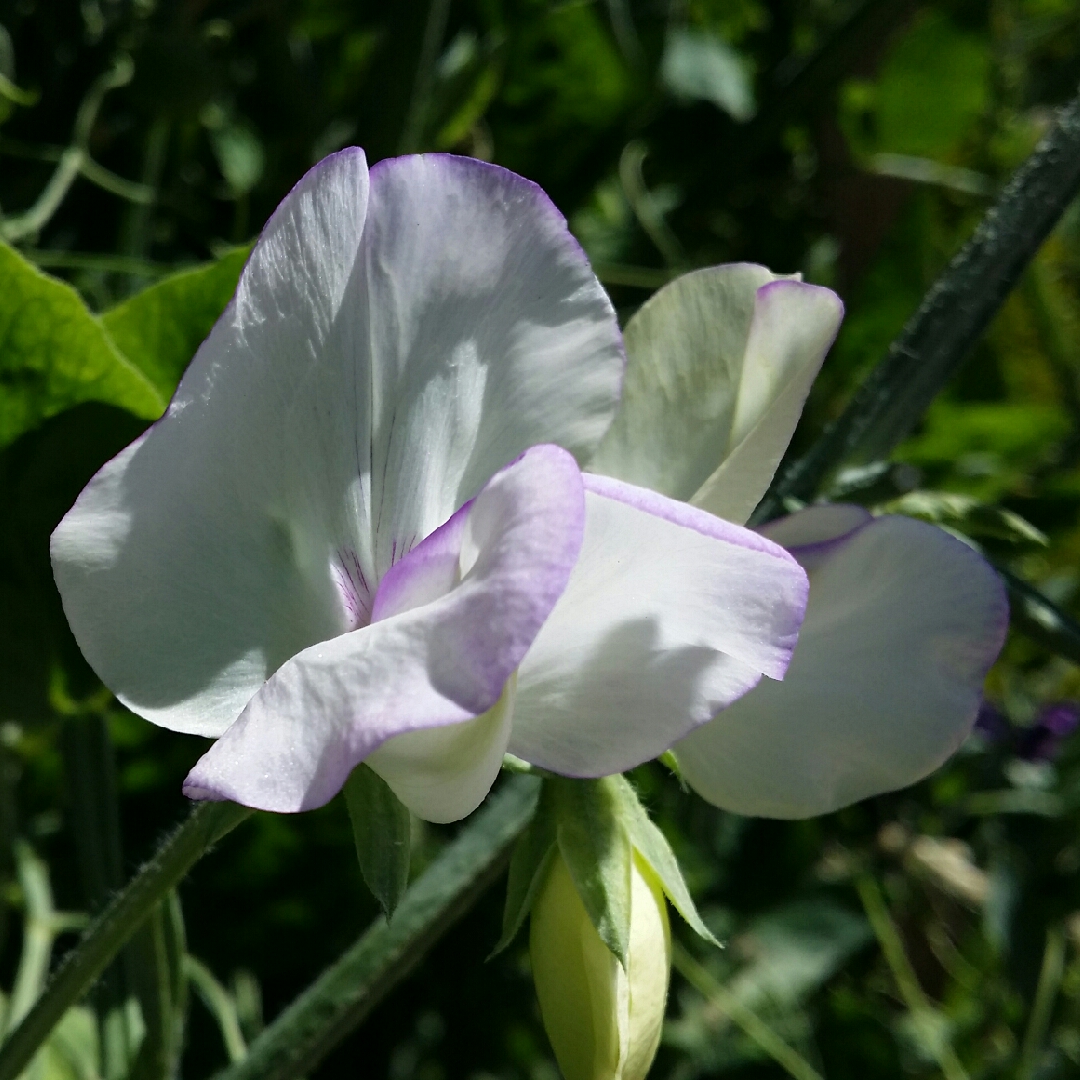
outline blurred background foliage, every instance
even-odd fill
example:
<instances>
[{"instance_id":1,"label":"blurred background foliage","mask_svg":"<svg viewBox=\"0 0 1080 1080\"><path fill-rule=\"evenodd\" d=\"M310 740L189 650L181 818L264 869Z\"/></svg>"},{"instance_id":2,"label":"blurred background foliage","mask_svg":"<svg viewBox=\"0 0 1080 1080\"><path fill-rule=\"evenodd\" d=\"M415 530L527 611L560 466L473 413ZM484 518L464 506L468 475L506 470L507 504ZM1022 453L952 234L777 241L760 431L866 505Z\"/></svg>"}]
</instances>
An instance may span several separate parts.
<instances>
[{"instance_id":1,"label":"blurred background foliage","mask_svg":"<svg viewBox=\"0 0 1080 1080\"><path fill-rule=\"evenodd\" d=\"M838 289L849 313L793 444L799 453L840 409L1080 80L1080 4L1068 0L404 0L0 0L0 263L0 985L7 987L0 1027L9 1030L37 995L55 942L58 951L185 810L179 783L204 743L157 729L126 712L94 681L69 636L48 569L47 536L89 476L152 420L231 291L249 243L287 189L322 155L356 142L372 159L425 149L473 154L537 180L565 213L624 317L674 274L712 262L750 260ZM916 788L799 824L741 819L705 806L656 764L632 776L682 859L698 901L728 949L709 953L682 933L657 1078L1063 1077L1080 1075L1080 742L1077 664L1015 631L991 678L978 731L945 768ZM258 814L204 860L83 1006L70 1012L30 1071L39 1080L211 1075L377 915L358 875L346 813L338 801L296 819ZM967 536L1066 610L1080 613L1080 204L1073 204L968 362L885 471L838 476L832 492L935 521ZM485 965L498 933L501 890L495 887L315 1075L421 1080L553 1080L557 1075L539 1023L523 942ZM414 871L431 859L453 830L415 825Z\"/></svg>"}]
</instances>

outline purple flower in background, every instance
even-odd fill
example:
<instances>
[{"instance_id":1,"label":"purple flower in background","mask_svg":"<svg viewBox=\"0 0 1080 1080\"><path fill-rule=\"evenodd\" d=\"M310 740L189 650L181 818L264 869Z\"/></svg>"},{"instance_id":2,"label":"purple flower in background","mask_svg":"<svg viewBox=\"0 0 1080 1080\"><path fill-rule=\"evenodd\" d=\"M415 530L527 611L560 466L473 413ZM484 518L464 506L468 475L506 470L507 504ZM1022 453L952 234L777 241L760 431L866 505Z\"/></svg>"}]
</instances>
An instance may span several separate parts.
<instances>
[{"instance_id":1,"label":"purple flower in background","mask_svg":"<svg viewBox=\"0 0 1080 1080\"><path fill-rule=\"evenodd\" d=\"M1033 724L1017 733L1016 755L1024 760L1050 762L1059 754L1064 740L1075 731L1080 721L1080 703L1073 701L1059 701L1042 705Z\"/></svg>"},{"instance_id":2,"label":"purple flower in background","mask_svg":"<svg viewBox=\"0 0 1080 1080\"><path fill-rule=\"evenodd\" d=\"M982 700L973 728L990 746L1010 741L1014 733L1014 729L1008 718L1002 710L988 700Z\"/></svg>"},{"instance_id":3,"label":"purple flower in background","mask_svg":"<svg viewBox=\"0 0 1080 1080\"><path fill-rule=\"evenodd\" d=\"M270 219L249 260L233 300L189 367L164 417L95 476L52 536L54 573L76 638L100 677L130 709L160 725L217 739L186 779L187 794L278 811L304 810L330 800L359 761L367 761L416 814L438 822L463 817L485 797L507 751L569 776L597 776L621 771L659 754L768 676L784 676L807 600L806 574L779 545L702 510L626 482L581 474L616 412L626 360L612 306L559 213L536 186L494 165L440 155L398 158L369 169L361 150L332 155L304 177Z\"/></svg>"}]
</instances>

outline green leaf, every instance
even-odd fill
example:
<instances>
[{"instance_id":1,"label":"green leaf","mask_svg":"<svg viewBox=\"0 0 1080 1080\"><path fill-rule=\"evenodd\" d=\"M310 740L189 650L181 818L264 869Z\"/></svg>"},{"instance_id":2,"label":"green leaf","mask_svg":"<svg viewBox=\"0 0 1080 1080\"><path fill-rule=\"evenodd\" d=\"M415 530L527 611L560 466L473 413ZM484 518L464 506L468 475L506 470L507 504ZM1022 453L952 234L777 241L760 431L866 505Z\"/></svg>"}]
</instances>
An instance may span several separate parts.
<instances>
[{"instance_id":1,"label":"green leaf","mask_svg":"<svg viewBox=\"0 0 1080 1080\"><path fill-rule=\"evenodd\" d=\"M930 158L945 158L984 115L991 85L992 63L989 46L983 37L959 29L943 13L924 11L894 47L882 67L877 86L876 130L879 150Z\"/></svg>"},{"instance_id":2,"label":"green leaf","mask_svg":"<svg viewBox=\"0 0 1080 1080\"><path fill-rule=\"evenodd\" d=\"M617 785L622 777L608 777L597 780L573 780L560 778L546 782L553 786L556 810L558 846L587 912L600 937L625 968L629 942L630 918L632 844L620 814L622 799Z\"/></svg>"},{"instance_id":3,"label":"green leaf","mask_svg":"<svg viewBox=\"0 0 1080 1080\"><path fill-rule=\"evenodd\" d=\"M358 860L363 878L389 920L407 887L410 862L410 814L385 782L368 766L361 764L354 769L345 784L343 791L352 826Z\"/></svg>"},{"instance_id":4,"label":"green leaf","mask_svg":"<svg viewBox=\"0 0 1080 1080\"><path fill-rule=\"evenodd\" d=\"M505 949L517 934L529 913L556 850L556 821L553 792L550 785L544 785L536 814L515 845L510 861L501 937L487 959L490 959Z\"/></svg>"},{"instance_id":5,"label":"green leaf","mask_svg":"<svg viewBox=\"0 0 1080 1080\"><path fill-rule=\"evenodd\" d=\"M609 778L619 800L623 821L633 846L649 865L659 880L667 897L685 921L700 937L719 947L719 943L706 926L698 913L682 874L676 857L663 833L647 815L630 783L622 776Z\"/></svg>"},{"instance_id":6,"label":"green leaf","mask_svg":"<svg viewBox=\"0 0 1080 1080\"><path fill-rule=\"evenodd\" d=\"M152 383L166 401L172 394L184 370L232 297L250 249L243 247L230 252L215 263L168 277L102 314L102 322L117 347Z\"/></svg>"},{"instance_id":7,"label":"green leaf","mask_svg":"<svg viewBox=\"0 0 1080 1080\"><path fill-rule=\"evenodd\" d=\"M0 448L55 414L82 402L93 401L119 406L145 419L157 419L168 400L118 349L72 287L39 271L8 245L0 245Z\"/></svg>"}]
</instances>

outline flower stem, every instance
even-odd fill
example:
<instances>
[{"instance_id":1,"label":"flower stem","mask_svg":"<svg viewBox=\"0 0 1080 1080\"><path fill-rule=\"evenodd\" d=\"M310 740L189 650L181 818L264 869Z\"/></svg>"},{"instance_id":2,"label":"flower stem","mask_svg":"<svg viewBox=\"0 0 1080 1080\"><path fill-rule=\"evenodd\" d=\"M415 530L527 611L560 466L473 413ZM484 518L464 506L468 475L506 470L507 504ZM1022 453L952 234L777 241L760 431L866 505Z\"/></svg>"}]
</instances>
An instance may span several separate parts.
<instances>
[{"instance_id":1,"label":"flower stem","mask_svg":"<svg viewBox=\"0 0 1080 1080\"><path fill-rule=\"evenodd\" d=\"M38 1001L0 1048L0 1080L16 1080L63 1014L86 992L110 961L144 923L156 905L208 849L253 812L248 808L225 802L198 803L184 823L165 840L154 855L91 924L80 942L63 960Z\"/></svg>"},{"instance_id":2,"label":"flower stem","mask_svg":"<svg viewBox=\"0 0 1080 1080\"><path fill-rule=\"evenodd\" d=\"M1022 1045L1020 1063L1017 1073L1018 1080L1030 1080L1035 1076L1040 1052L1051 1022L1055 1000L1062 983L1065 958L1065 940L1061 927L1052 927L1048 932L1035 998Z\"/></svg>"},{"instance_id":3,"label":"flower stem","mask_svg":"<svg viewBox=\"0 0 1080 1080\"><path fill-rule=\"evenodd\" d=\"M864 908L906 1007L911 1015L917 1031L923 1031L925 1048L934 1056L946 1080L968 1080L968 1076L949 1040L946 1029L936 1021L939 1017L939 1012L923 991L915 971L906 954L900 933L890 914L884 898L876 880L868 874L861 874L856 881L856 887Z\"/></svg>"},{"instance_id":4,"label":"flower stem","mask_svg":"<svg viewBox=\"0 0 1080 1080\"><path fill-rule=\"evenodd\" d=\"M886 457L919 421L926 407L966 357L1080 187L1080 95L1059 112L1050 130L1008 183L967 242L943 271L883 358L854 394L849 405L808 452L779 475L750 521L759 525L782 513L788 499L811 499L827 476L848 459L873 460Z\"/></svg>"},{"instance_id":5,"label":"flower stem","mask_svg":"<svg viewBox=\"0 0 1080 1080\"><path fill-rule=\"evenodd\" d=\"M286 1008L252 1043L247 1056L214 1076L213 1080L289 1080L310 1074L327 1053L350 1032L395 985L402 980L453 922L467 911L507 863L513 842L534 814L541 783L533 776L516 776L509 779L405 893L391 920L377 919L357 941Z\"/></svg>"}]
</instances>

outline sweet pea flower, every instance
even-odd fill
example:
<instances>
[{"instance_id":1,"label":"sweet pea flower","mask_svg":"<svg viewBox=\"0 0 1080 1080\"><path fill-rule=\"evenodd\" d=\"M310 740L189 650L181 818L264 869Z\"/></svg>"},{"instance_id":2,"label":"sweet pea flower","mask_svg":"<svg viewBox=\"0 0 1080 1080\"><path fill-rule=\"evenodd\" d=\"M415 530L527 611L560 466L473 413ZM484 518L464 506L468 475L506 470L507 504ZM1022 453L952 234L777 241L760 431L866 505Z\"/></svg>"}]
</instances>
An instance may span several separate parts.
<instances>
[{"instance_id":1,"label":"sweet pea flower","mask_svg":"<svg viewBox=\"0 0 1080 1080\"><path fill-rule=\"evenodd\" d=\"M797 639L808 589L805 571L781 546L653 484L580 472L613 422L626 362L614 311L560 214L536 186L494 165L441 155L394 158L369 169L362 152L351 148L321 162L299 182L268 222L241 277L235 297L195 356L164 416L93 478L52 536L53 568L69 622L92 668L128 708L159 725L216 739L184 783L187 794L286 813L327 803L360 761L371 765L414 813L435 822L460 819L484 799L507 751L566 776L602 776L650 759L716 716L763 678L782 679ZM800 304L822 303L838 318L832 293L783 282L760 332L777 357L823 349L832 331L799 329ZM746 469L761 472L749 402Z\"/></svg>"},{"instance_id":2,"label":"sweet pea flower","mask_svg":"<svg viewBox=\"0 0 1080 1080\"><path fill-rule=\"evenodd\" d=\"M782 682L769 677L674 747L685 780L709 802L746 815L797 818L824 813L871 795L908 786L938 767L968 736L979 710L982 682L1003 643L1009 617L1004 587L995 572L975 551L937 527L899 516L873 517L859 506L815 506L769 524L760 533L785 547L809 573L809 605L792 662ZM629 364L620 409L589 467L701 508L742 525L760 501L789 442L813 380L840 321L839 303L831 293L777 277L758 265L728 265L687 274L656 293L633 317L624 331Z\"/></svg>"}]
</instances>

